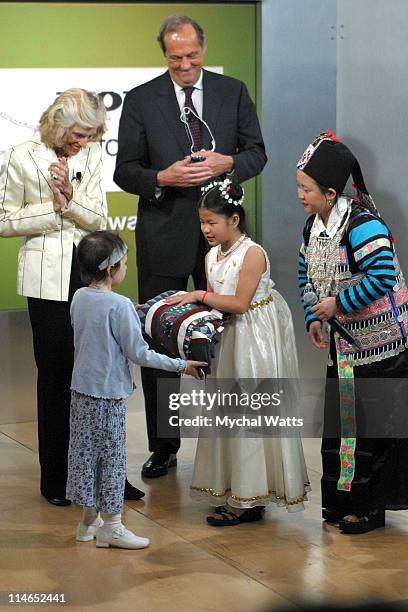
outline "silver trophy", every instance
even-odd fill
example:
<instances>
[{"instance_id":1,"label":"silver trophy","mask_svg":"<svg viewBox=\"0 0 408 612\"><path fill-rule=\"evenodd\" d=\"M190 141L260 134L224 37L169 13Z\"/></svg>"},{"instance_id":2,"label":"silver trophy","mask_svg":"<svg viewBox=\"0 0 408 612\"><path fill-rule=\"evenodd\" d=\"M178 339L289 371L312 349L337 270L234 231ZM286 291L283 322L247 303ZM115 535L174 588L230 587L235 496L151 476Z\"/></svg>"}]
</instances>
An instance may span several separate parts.
<instances>
[{"instance_id":1,"label":"silver trophy","mask_svg":"<svg viewBox=\"0 0 408 612\"><path fill-rule=\"evenodd\" d=\"M191 156L197 155L198 151L194 151L194 141L193 137L189 123L188 116L191 114L195 116L206 128L209 134L211 142L211 151L215 151L216 144L214 136L209 126L205 120L199 117L199 115L190 108L185 106L181 109L180 119L185 126L191 144L190 146ZM197 161L202 161L201 156L196 157Z\"/></svg>"}]
</instances>

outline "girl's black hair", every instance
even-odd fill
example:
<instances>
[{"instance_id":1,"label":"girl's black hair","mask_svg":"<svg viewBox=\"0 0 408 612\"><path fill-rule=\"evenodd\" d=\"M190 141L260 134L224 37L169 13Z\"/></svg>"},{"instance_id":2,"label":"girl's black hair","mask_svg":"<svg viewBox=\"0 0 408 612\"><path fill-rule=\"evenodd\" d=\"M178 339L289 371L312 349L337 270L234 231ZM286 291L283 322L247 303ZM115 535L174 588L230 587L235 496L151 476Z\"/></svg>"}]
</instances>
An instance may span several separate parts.
<instances>
[{"instance_id":1,"label":"girl's black hair","mask_svg":"<svg viewBox=\"0 0 408 612\"><path fill-rule=\"evenodd\" d=\"M240 219L238 227L242 233L248 234L245 221L245 210L241 204L230 203L222 194L219 188L219 184L202 195L198 203L198 207L210 210L217 214L221 215L228 219L232 217L234 214L238 214ZM237 202L243 197L243 190L239 183L232 182L229 186L228 196L235 202Z\"/></svg>"},{"instance_id":2,"label":"girl's black hair","mask_svg":"<svg viewBox=\"0 0 408 612\"><path fill-rule=\"evenodd\" d=\"M80 273L82 282L87 285L94 281L98 282L107 277L107 269L100 270L98 266L106 259L110 257L112 253L116 248L123 249L125 245L122 239L118 235L108 231L101 230L89 233L81 240L76 250L76 257L80 267ZM115 269L119 267L120 261L112 267Z\"/></svg>"}]
</instances>

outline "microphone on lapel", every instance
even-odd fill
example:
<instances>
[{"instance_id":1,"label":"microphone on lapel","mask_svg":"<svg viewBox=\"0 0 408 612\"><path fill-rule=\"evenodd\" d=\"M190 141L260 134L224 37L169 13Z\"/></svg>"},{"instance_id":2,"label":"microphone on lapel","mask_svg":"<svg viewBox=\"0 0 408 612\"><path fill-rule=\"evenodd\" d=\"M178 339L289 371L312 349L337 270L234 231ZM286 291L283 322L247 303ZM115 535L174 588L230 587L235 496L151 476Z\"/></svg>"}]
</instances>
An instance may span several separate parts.
<instances>
[{"instance_id":1,"label":"microphone on lapel","mask_svg":"<svg viewBox=\"0 0 408 612\"><path fill-rule=\"evenodd\" d=\"M71 181L72 181L76 180L78 183L81 182L82 178L82 173L79 171L75 172L73 172L73 175Z\"/></svg>"}]
</instances>

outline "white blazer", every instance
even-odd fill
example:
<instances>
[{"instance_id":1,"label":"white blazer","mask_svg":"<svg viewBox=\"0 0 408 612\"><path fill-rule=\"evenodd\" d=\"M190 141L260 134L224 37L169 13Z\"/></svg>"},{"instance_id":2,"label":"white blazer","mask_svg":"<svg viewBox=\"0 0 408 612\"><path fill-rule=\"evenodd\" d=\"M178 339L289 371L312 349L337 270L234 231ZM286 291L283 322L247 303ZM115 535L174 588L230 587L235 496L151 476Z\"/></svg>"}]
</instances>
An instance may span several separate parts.
<instances>
[{"instance_id":1,"label":"white blazer","mask_svg":"<svg viewBox=\"0 0 408 612\"><path fill-rule=\"evenodd\" d=\"M67 302L70 278L73 244L77 245L83 236L90 231L105 229L107 217L106 199L102 189L102 152L99 143L90 143L76 155L68 158L69 175L73 184L73 197L67 208L60 213L55 213L53 207L53 194L49 183L50 179L49 165L57 160L56 152L34 139L11 148L5 155L0 174L0 235L6 237L23 236L18 258L17 291L20 295Z\"/></svg>"}]
</instances>

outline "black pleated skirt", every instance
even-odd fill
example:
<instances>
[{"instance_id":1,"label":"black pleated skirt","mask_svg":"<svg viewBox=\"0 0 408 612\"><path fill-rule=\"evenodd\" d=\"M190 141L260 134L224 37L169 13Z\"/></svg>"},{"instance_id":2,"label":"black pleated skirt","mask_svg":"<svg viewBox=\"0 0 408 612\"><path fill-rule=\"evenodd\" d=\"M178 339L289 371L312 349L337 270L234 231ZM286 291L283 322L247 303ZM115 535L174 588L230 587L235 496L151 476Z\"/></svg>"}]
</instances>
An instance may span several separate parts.
<instances>
[{"instance_id":1,"label":"black pleated skirt","mask_svg":"<svg viewBox=\"0 0 408 612\"><path fill-rule=\"evenodd\" d=\"M339 454L341 434L339 386L336 353L333 338L331 338L330 352L333 364L327 368L324 429L321 452L322 456L323 474L321 483L322 491L322 507L343 514L366 514L369 510L377 508L386 508L395 510L408 508L408 437L393 437L393 432L404 431L404 423L408 421L408 349L397 355L381 361L354 367L356 440L355 457L355 471L350 491L337 491L337 484L340 474L340 458ZM374 437L371 432L374 421L379 435ZM361 431L364 437L358 435Z\"/></svg>"}]
</instances>

